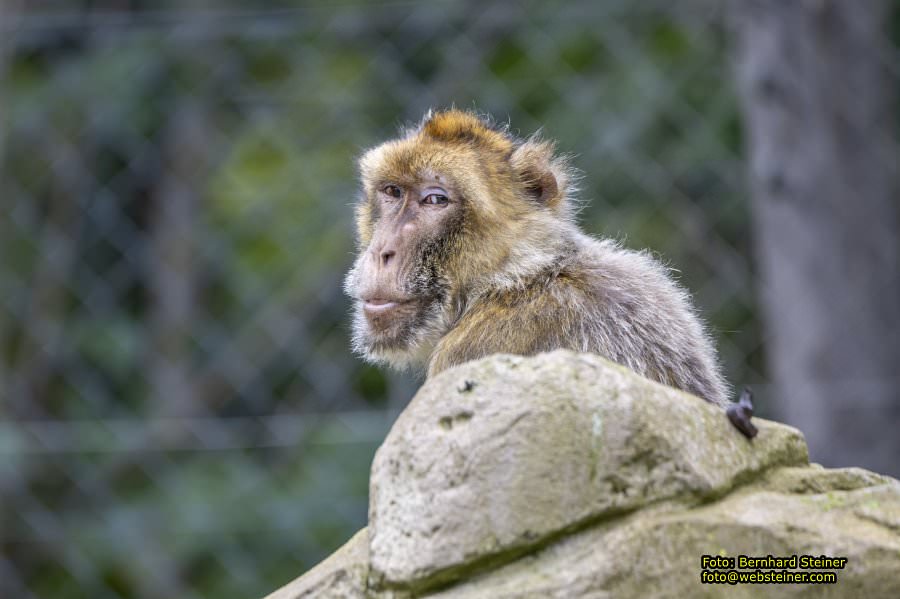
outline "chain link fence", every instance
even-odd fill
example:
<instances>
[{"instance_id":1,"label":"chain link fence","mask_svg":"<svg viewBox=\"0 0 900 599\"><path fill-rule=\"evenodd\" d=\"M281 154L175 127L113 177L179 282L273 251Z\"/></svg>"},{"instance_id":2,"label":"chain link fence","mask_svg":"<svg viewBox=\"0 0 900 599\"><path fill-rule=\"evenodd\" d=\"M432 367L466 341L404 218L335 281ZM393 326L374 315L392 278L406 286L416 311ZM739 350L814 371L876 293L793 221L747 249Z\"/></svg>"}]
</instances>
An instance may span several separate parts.
<instances>
[{"instance_id":1,"label":"chain link fence","mask_svg":"<svg viewBox=\"0 0 900 599\"><path fill-rule=\"evenodd\" d=\"M721 5L711 2L616 2L326 3L279 9L179 4L143 11L134 3L93 3L93 10L68 10L63 3L0 4L0 360L0 597L259 597L300 574L336 548L366 521L368 469L375 449L419 381L366 366L348 350L348 304L340 286L353 252L354 157L433 106L473 107L507 120L524 135L542 127L583 171L581 224L590 233L621 238L629 247L649 247L676 268L714 332L731 383L766 384L756 307L741 134Z\"/></svg>"}]
</instances>

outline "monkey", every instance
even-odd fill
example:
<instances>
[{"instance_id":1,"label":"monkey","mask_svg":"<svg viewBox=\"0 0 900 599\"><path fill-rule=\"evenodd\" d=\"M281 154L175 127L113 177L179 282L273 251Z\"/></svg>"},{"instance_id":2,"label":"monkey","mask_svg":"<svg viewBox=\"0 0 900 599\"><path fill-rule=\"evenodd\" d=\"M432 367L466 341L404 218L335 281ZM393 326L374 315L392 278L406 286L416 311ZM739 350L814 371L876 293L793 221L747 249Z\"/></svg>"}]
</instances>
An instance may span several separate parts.
<instances>
[{"instance_id":1,"label":"monkey","mask_svg":"<svg viewBox=\"0 0 900 599\"><path fill-rule=\"evenodd\" d=\"M576 223L577 176L568 156L558 153L556 143L537 134L522 139L488 116L454 108L428 112L418 124L401 129L400 136L364 152L358 162L361 190L355 209L357 253L343 288L353 302L352 346L369 362L423 370L427 379L455 365L496 353L531 355L559 348L598 354L655 381L684 390L723 408L728 405L728 391L711 338L686 292L674 279L670 270L647 251L631 251L612 239L588 236Z\"/></svg>"}]
</instances>

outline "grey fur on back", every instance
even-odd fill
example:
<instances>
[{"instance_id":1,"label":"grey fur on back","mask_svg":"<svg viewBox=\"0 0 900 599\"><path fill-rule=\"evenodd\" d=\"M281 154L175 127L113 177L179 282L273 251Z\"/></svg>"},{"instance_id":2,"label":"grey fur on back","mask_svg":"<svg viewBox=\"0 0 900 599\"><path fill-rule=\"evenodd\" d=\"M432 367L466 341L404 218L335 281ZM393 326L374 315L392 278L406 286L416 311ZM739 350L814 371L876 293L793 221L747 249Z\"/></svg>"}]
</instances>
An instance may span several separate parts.
<instances>
[{"instance_id":1,"label":"grey fur on back","mask_svg":"<svg viewBox=\"0 0 900 599\"><path fill-rule=\"evenodd\" d=\"M689 296L671 277L668 269L646 252L626 250L611 240L595 240L581 234L577 242L579 250L572 259L571 268L584 271L596 284L594 292L600 301L585 303L574 308L586 314L581 320L587 328L583 335L583 350L595 352L649 377L693 393L709 401L723 406L728 403L728 387L721 373L713 343L692 306Z\"/></svg>"}]
</instances>

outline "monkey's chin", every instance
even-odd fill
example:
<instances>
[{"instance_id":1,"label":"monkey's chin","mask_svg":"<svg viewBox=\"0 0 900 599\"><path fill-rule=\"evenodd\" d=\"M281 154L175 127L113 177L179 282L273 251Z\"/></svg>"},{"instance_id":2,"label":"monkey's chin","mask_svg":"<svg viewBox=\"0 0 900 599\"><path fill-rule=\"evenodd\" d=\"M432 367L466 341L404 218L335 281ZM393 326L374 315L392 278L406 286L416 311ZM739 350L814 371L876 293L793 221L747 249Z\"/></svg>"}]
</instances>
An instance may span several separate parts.
<instances>
[{"instance_id":1,"label":"monkey's chin","mask_svg":"<svg viewBox=\"0 0 900 599\"><path fill-rule=\"evenodd\" d=\"M371 362L385 364L398 369L404 369L425 364L436 342L444 332L443 319L439 305L431 301L411 301L398 304L387 309L375 310L367 310L364 304L357 305L353 325L353 346L355 351Z\"/></svg>"}]
</instances>

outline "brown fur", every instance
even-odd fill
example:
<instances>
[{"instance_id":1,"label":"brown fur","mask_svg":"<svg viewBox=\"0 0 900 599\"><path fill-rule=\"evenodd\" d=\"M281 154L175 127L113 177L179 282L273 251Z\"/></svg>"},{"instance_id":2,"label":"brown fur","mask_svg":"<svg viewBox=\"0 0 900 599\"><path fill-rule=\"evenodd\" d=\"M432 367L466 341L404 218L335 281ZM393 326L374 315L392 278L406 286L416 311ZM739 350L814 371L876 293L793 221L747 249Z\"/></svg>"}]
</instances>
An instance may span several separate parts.
<instances>
[{"instance_id":1,"label":"brown fur","mask_svg":"<svg viewBox=\"0 0 900 599\"><path fill-rule=\"evenodd\" d=\"M395 227L378 194L386 183L413 188L423 179L436 180L450 190L454 205L430 227L416 232L416 244L396 284L404 293L427 299L402 314L408 326L390 342L376 343L366 320L357 309L354 331L356 349L369 359L398 366L423 365L430 376L456 364L498 352L528 355L559 348L598 353L660 382L684 389L717 404L725 404L727 391L711 342L691 306L688 295L672 280L667 269L645 253L626 250L610 240L596 240L582 233L574 222L572 173L565 159L556 155L553 143L534 137L522 141L473 113L451 110L427 115L421 124L401 137L370 150L360 160L364 197L356 210L360 256L347 278L346 291L357 300L367 277L366 256L376 231L385 239L385 227Z\"/></svg>"}]
</instances>

